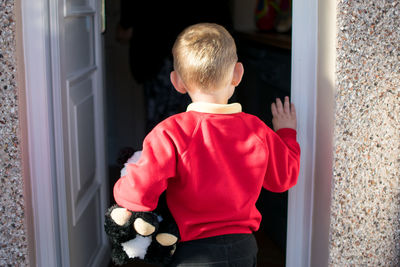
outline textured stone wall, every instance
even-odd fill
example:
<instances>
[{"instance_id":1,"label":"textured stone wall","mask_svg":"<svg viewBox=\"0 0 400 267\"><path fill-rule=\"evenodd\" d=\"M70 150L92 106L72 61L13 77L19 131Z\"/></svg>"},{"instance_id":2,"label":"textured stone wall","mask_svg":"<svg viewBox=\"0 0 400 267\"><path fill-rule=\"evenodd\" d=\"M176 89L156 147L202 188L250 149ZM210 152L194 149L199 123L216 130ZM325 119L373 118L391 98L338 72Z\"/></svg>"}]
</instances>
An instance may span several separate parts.
<instances>
[{"instance_id":1,"label":"textured stone wall","mask_svg":"<svg viewBox=\"0 0 400 267\"><path fill-rule=\"evenodd\" d=\"M17 85L16 86L15 32L14 0L2 0L0 3L0 180L0 266L28 266L28 257L26 233L24 222L24 209L23 186L19 134L18 102Z\"/></svg>"},{"instance_id":2,"label":"textured stone wall","mask_svg":"<svg viewBox=\"0 0 400 267\"><path fill-rule=\"evenodd\" d=\"M372 1L350 0L337 0L337 57L336 68L337 82L334 160L334 172L331 213L330 254L330 266L400 266L400 259L400 133L400 3L396 0L376 0Z\"/></svg>"}]
</instances>

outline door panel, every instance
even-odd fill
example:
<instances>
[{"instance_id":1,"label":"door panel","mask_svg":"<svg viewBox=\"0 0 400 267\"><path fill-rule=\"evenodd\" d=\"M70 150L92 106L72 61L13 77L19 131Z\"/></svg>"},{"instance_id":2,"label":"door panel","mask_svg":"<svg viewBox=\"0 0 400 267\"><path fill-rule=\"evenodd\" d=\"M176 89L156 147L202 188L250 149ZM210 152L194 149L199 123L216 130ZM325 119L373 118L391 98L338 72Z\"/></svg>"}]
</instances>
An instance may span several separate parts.
<instances>
[{"instance_id":1,"label":"door panel","mask_svg":"<svg viewBox=\"0 0 400 267\"><path fill-rule=\"evenodd\" d=\"M69 119L68 126L69 130L70 152L71 163L70 161L71 175L70 186L71 190L70 194L73 205L71 205L74 226L80 218L81 214L85 211L92 196L93 192L97 191L100 183L96 174L96 154L95 141L93 137L95 137L95 126L93 86L91 78L82 81L73 83L67 82L67 88L69 97L68 102L68 115Z\"/></svg>"},{"instance_id":2,"label":"door panel","mask_svg":"<svg viewBox=\"0 0 400 267\"><path fill-rule=\"evenodd\" d=\"M72 12L77 11L88 9L92 9L91 4L93 1L85 0L66 0L64 1L67 13L67 14Z\"/></svg>"},{"instance_id":3,"label":"door panel","mask_svg":"<svg viewBox=\"0 0 400 267\"><path fill-rule=\"evenodd\" d=\"M94 34L93 16L69 16L65 18L65 56L65 70L67 75L71 75L82 69L86 69L94 65L95 65L95 61Z\"/></svg>"},{"instance_id":4,"label":"door panel","mask_svg":"<svg viewBox=\"0 0 400 267\"><path fill-rule=\"evenodd\" d=\"M87 207L87 211L84 213L82 215L74 226L75 232L80 233L85 233L80 235L72 235L70 238L70 243L75 244L70 247L70 255L71 253L70 262L71 266L93 266L92 263L100 250L101 246L101 233L102 229L99 224L96 223L92 220L99 217L99 208L100 198L98 192L91 200Z\"/></svg>"},{"instance_id":5,"label":"door panel","mask_svg":"<svg viewBox=\"0 0 400 267\"><path fill-rule=\"evenodd\" d=\"M108 245L107 239L103 230L103 219L108 200L105 164L104 122L103 99L102 54L102 39L100 26L100 6L97 2L78 0L58 0L59 7L59 33L61 92L63 136L65 191L65 200L68 234L68 241L64 245L69 254L63 255L68 258L68 264L73 267L100 266L106 266L108 257L107 249ZM98 6L91 5L96 2Z\"/></svg>"}]
</instances>

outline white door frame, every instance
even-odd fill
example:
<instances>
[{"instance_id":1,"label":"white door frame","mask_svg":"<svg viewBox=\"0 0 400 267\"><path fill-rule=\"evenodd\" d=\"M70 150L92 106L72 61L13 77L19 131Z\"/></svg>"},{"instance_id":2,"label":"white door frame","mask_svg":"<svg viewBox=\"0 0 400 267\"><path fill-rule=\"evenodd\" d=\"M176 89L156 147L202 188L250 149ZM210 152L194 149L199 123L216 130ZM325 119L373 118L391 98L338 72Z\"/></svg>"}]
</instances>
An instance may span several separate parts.
<instances>
[{"instance_id":1,"label":"white door frame","mask_svg":"<svg viewBox=\"0 0 400 267\"><path fill-rule=\"evenodd\" d=\"M59 50L54 48L59 47L58 14L64 14L57 1L47 0L21 0L22 40L25 74L27 137L29 160L29 176L31 188L31 201L34 229L29 238L33 238L34 248L31 266L40 266L69 267L69 253L65 181L64 177L63 144L63 135L61 115L60 68L61 68ZM103 54L100 32L95 32L96 42L96 61L101 65ZM108 266L108 259L97 258L93 265L98 266ZM108 200L106 187L101 191L104 199L101 209L105 210L105 204ZM100 124L96 130L99 135L99 139L103 138L104 127ZM99 172L106 173L106 167L98 166ZM100 2L92 0L89 2L97 8ZM100 29L100 17L97 18L95 28ZM107 245L104 249L108 249L108 242L103 235L102 243ZM105 155L98 155L105 164ZM102 76L102 69L96 71ZM98 254L107 256L107 252Z\"/></svg>"},{"instance_id":2,"label":"white door frame","mask_svg":"<svg viewBox=\"0 0 400 267\"><path fill-rule=\"evenodd\" d=\"M55 176L54 144L52 98L52 79L49 30L48 1L42 0L33 1L27 0L21 0L22 36L25 72L25 82L28 142L31 195L34 232L30 238L34 238L35 253L35 266L61 266L61 237L59 229L59 217Z\"/></svg>"},{"instance_id":3,"label":"white door frame","mask_svg":"<svg viewBox=\"0 0 400 267\"><path fill-rule=\"evenodd\" d=\"M57 175L57 169L62 162L56 162L56 153L60 153L59 149L62 145L54 133L56 127L54 117L54 93L53 89L55 77L53 67L60 62L52 62L51 46L54 44L57 34L51 26L49 12L56 12L57 8L51 5L49 0L21 0L21 7L25 72L25 81L29 158L34 228L36 266L69 266L68 261L65 256L65 249L68 245L68 236L64 227L66 212L65 203L59 203L58 199L66 199L62 184ZM298 185L289 191L287 248L286 265L289 267L310 266L312 223L315 144L317 58L318 6L318 0L295 0L293 5L292 74L292 85L291 89L293 101L296 105L298 114L298 139L302 148L301 167Z\"/></svg>"},{"instance_id":4,"label":"white door frame","mask_svg":"<svg viewBox=\"0 0 400 267\"><path fill-rule=\"evenodd\" d=\"M299 266L304 267L311 265L311 259L312 221L314 201L314 180L315 158L316 126L317 72L318 36L318 0L294 0L293 5L292 54L292 64L291 97L296 106L298 125L298 141L301 147L301 165L298 183L293 189L289 190L286 266L289 267L295 267Z\"/></svg>"}]
</instances>

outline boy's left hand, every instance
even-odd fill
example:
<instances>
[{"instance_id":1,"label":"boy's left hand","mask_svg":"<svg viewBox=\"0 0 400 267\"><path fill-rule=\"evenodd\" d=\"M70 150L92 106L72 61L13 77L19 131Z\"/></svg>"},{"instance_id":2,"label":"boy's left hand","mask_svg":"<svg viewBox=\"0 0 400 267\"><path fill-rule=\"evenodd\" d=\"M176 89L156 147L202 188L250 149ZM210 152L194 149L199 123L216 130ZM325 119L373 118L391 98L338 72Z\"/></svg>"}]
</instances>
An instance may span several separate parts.
<instances>
[{"instance_id":1,"label":"boy's left hand","mask_svg":"<svg viewBox=\"0 0 400 267\"><path fill-rule=\"evenodd\" d=\"M273 117L272 122L274 130L275 131L276 131L283 128L289 128L297 130L296 129L297 125L296 112L294 104L289 102L289 97L287 96L286 95L284 104L283 105L281 101L278 97L276 100L276 103L272 103L271 108L272 113Z\"/></svg>"}]
</instances>

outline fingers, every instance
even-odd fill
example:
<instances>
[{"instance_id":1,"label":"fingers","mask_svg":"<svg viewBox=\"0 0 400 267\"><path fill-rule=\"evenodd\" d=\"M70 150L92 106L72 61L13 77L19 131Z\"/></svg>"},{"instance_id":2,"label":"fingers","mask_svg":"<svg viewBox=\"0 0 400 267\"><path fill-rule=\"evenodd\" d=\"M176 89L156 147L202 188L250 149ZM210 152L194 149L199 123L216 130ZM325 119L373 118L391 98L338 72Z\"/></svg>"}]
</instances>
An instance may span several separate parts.
<instances>
[{"instance_id":1,"label":"fingers","mask_svg":"<svg viewBox=\"0 0 400 267\"><path fill-rule=\"evenodd\" d=\"M294 103L291 103L291 109L290 107L291 116L294 118L296 118L296 111Z\"/></svg>"},{"instance_id":2,"label":"fingers","mask_svg":"<svg viewBox=\"0 0 400 267\"><path fill-rule=\"evenodd\" d=\"M287 95L284 100L284 102L282 105L282 101L278 98L276 98L276 103L272 103L271 107L271 111L273 116L276 116L280 114L285 114L289 115L294 113L293 112L292 107L294 107L294 105L290 103L289 98Z\"/></svg>"},{"instance_id":3,"label":"fingers","mask_svg":"<svg viewBox=\"0 0 400 267\"><path fill-rule=\"evenodd\" d=\"M287 95L284 100L284 112L287 114L291 113L290 112L290 107L289 98Z\"/></svg>"},{"instance_id":4,"label":"fingers","mask_svg":"<svg viewBox=\"0 0 400 267\"><path fill-rule=\"evenodd\" d=\"M284 99L284 103L278 98L277 98L275 103L272 103L271 108L272 116L273 114L272 122L274 130L276 131L282 128L289 128L296 129L297 125L296 115L296 111L293 103L290 103L290 99L287 95Z\"/></svg>"},{"instance_id":5,"label":"fingers","mask_svg":"<svg viewBox=\"0 0 400 267\"><path fill-rule=\"evenodd\" d=\"M273 116L276 117L278 115L277 108L275 103L272 103L271 106L271 111Z\"/></svg>"},{"instance_id":6,"label":"fingers","mask_svg":"<svg viewBox=\"0 0 400 267\"><path fill-rule=\"evenodd\" d=\"M283 106L281 101L278 97L276 100L276 105L278 114L283 112Z\"/></svg>"}]
</instances>

